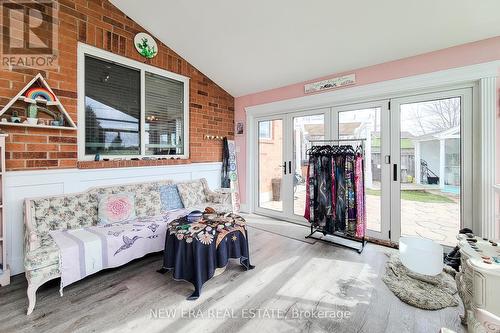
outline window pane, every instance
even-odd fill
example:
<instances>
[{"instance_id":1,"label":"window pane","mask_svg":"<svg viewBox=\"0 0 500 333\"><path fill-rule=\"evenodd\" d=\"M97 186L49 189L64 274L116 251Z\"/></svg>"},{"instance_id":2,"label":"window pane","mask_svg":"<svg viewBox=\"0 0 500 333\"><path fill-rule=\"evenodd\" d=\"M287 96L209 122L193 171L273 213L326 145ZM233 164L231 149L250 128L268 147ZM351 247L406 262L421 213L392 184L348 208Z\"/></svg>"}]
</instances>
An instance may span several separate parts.
<instances>
[{"instance_id":1,"label":"window pane","mask_svg":"<svg viewBox=\"0 0 500 333\"><path fill-rule=\"evenodd\" d=\"M400 105L401 119L401 131L400 135L401 145L401 175L401 235L408 236L417 236L427 238L448 246L454 246L461 222L461 160L460 151L461 133L460 129L461 103L460 97L442 99L404 104Z\"/></svg>"},{"instance_id":2,"label":"window pane","mask_svg":"<svg viewBox=\"0 0 500 333\"><path fill-rule=\"evenodd\" d=\"M339 112L338 134L340 139L365 139L365 176L366 198L366 208L367 228L377 232L381 232L381 213L382 209L381 198L381 180L382 176L381 161L381 135L380 130L381 108L359 109L358 110Z\"/></svg>"},{"instance_id":3,"label":"window pane","mask_svg":"<svg viewBox=\"0 0 500 333\"><path fill-rule=\"evenodd\" d=\"M184 154L184 144L183 140L184 126L184 117L183 104L184 90L183 83L154 74L146 72L145 93L145 108L146 154L151 155L180 155Z\"/></svg>"},{"instance_id":4,"label":"window pane","mask_svg":"<svg viewBox=\"0 0 500 333\"><path fill-rule=\"evenodd\" d=\"M259 122L259 138L262 139L272 139L271 127L270 122Z\"/></svg>"},{"instance_id":5,"label":"window pane","mask_svg":"<svg viewBox=\"0 0 500 333\"><path fill-rule=\"evenodd\" d=\"M259 176L258 180L259 192L259 207L282 212L283 210L283 196L286 195L283 191L282 183L283 171L282 167L283 159L283 120L279 119L259 121L259 129L268 129L267 133L272 135L262 137L259 135L258 157L259 159Z\"/></svg>"},{"instance_id":6,"label":"window pane","mask_svg":"<svg viewBox=\"0 0 500 333\"><path fill-rule=\"evenodd\" d=\"M293 156L294 174L293 178L294 192L294 214L303 216L304 214L306 203L306 181L309 162L307 151L312 145L310 141L315 140L323 140L325 137L325 130L324 115L320 115L302 116L293 118L294 133L293 138Z\"/></svg>"},{"instance_id":7,"label":"window pane","mask_svg":"<svg viewBox=\"0 0 500 333\"><path fill-rule=\"evenodd\" d=\"M85 61L85 137L86 143L85 154L92 155L96 153L114 155L140 155L140 71L117 65L113 63L86 56Z\"/></svg>"}]
</instances>

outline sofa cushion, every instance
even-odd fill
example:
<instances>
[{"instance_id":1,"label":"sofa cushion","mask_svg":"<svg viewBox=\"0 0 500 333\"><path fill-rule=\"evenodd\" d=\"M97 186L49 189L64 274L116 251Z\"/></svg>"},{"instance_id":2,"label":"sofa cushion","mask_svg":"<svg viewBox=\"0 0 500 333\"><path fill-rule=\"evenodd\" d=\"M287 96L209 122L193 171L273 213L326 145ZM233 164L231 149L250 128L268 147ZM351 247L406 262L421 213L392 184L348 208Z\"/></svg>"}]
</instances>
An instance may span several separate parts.
<instances>
[{"instance_id":1,"label":"sofa cushion","mask_svg":"<svg viewBox=\"0 0 500 333\"><path fill-rule=\"evenodd\" d=\"M105 194L99 195L98 212L98 224L103 225L114 223L123 222L135 218L136 214L135 209L135 195L132 193L117 193L115 194Z\"/></svg>"},{"instance_id":2,"label":"sofa cushion","mask_svg":"<svg viewBox=\"0 0 500 333\"><path fill-rule=\"evenodd\" d=\"M70 229L79 228L95 224L97 220L97 209L96 198L90 193L81 193L81 194L58 196L33 200L33 208L32 239L29 240L34 243L31 248L40 247L42 239L49 237L48 233L50 230L63 229Z\"/></svg>"},{"instance_id":3,"label":"sofa cushion","mask_svg":"<svg viewBox=\"0 0 500 333\"><path fill-rule=\"evenodd\" d=\"M141 183L137 184L122 185L93 189L91 192L95 194L113 194L127 192L135 193L135 201L136 215L140 217L143 216L155 216L161 214L161 202L160 198L159 187L157 183Z\"/></svg>"},{"instance_id":4,"label":"sofa cushion","mask_svg":"<svg viewBox=\"0 0 500 333\"><path fill-rule=\"evenodd\" d=\"M46 267L59 264L59 249L53 239L49 236L48 238L44 238L40 247L32 251L26 252L24 260L24 266L27 271L40 269Z\"/></svg>"},{"instance_id":5,"label":"sofa cushion","mask_svg":"<svg viewBox=\"0 0 500 333\"><path fill-rule=\"evenodd\" d=\"M176 209L185 208L181 200L176 184L169 184L160 186L161 209L163 213L171 210Z\"/></svg>"},{"instance_id":6,"label":"sofa cushion","mask_svg":"<svg viewBox=\"0 0 500 333\"><path fill-rule=\"evenodd\" d=\"M182 199L182 204L183 202L184 207L191 207L199 205L205 203L207 200L203 185L200 181L192 181L194 182L178 183L177 186L178 190Z\"/></svg>"}]
</instances>

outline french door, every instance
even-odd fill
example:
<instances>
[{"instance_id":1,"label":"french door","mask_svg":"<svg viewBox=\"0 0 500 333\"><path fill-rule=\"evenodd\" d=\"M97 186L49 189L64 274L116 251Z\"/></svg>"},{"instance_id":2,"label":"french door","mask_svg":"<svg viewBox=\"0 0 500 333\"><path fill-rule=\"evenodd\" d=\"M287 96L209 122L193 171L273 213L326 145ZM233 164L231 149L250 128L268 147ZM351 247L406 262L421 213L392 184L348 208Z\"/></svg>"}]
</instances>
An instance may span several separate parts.
<instances>
[{"instance_id":1,"label":"french door","mask_svg":"<svg viewBox=\"0 0 500 333\"><path fill-rule=\"evenodd\" d=\"M459 229L470 225L472 218L471 197L472 177L472 88L444 91L328 108L263 117L255 119L255 124L257 143L255 161L254 212L294 222L307 223L303 217L306 203L306 179L308 163L307 151L315 140L334 139L363 139L365 150L365 177L367 220L367 233L369 237L397 242L402 235L426 237L445 245L453 245Z\"/></svg>"},{"instance_id":2,"label":"french door","mask_svg":"<svg viewBox=\"0 0 500 333\"><path fill-rule=\"evenodd\" d=\"M391 240L397 242L400 236L417 236L431 239L446 246L454 246L459 229L463 227L470 227L472 223L472 200L471 196L472 182L472 121L472 89L468 88L404 97L391 100L391 212Z\"/></svg>"},{"instance_id":3,"label":"french door","mask_svg":"<svg viewBox=\"0 0 500 333\"><path fill-rule=\"evenodd\" d=\"M383 240L388 240L390 236L390 209L386 209L390 206L390 165L387 158L390 153L390 134L388 130L390 121L390 117L388 108L389 100L382 100L373 102L336 107L332 108L332 136L337 139L363 139L365 156L364 163L365 187L367 236Z\"/></svg>"},{"instance_id":4,"label":"french door","mask_svg":"<svg viewBox=\"0 0 500 333\"><path fill-rule=\"evenodd\" d=\"M330 116L329 109L319 109L273 116L256 118L254 126L256 131L255 135L257 139L255 164L254 203L254 212L299 223L307 223L303 217L306 203L306 179L308 163L307 149L311 147L311 141L324 139L330 137L329 126Z\"/></svg>"}]
</instances>

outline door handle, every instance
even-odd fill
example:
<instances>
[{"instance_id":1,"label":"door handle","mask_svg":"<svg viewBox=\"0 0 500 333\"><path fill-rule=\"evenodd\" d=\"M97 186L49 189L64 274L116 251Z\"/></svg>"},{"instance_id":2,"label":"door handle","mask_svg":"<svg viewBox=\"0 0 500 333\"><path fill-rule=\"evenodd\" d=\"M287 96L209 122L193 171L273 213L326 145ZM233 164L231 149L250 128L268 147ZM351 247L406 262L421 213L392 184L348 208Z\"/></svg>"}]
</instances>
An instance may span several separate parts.
<instances>
[{"instance_id":1,"label":"door handle","mask_svg":"<svg viewBox=\"0 0 500 333\"><path fill-rule=\"evenodd\" d=\"M286 167L286 161L284 162L282 167L283 167L284 174L286 175L287 174Z\"/></svg>"},{"instance_id":2,"label":"door handle","mask_svg":"<svg viewBox=\"0 0 500 333\"><path fill-rule=\"evenodd\" d=\"M397 181L398 180L398 176L397 174L398 172L398 168L397 164L393 164L393 181Z\"/></svg>"},{"instance_id":3,"label":"door handle","mask_svg":"<svg viewBox=\"0 0 500 333\"><path fill-rule=\"evenodd\" d=\"M291 167L291 161L289 161L289 174L293 173L292 172Z\"/></svg>"}]
</instances>

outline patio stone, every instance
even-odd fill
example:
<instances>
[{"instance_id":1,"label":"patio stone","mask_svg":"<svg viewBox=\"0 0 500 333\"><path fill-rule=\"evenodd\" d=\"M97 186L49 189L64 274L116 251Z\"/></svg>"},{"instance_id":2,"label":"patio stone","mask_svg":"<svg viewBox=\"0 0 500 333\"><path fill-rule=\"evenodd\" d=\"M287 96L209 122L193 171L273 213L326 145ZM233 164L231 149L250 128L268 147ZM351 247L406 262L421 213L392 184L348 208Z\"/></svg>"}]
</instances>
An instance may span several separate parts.
<instances>
[{"instance_id":1,"label":"patio stone","mask_svg":"<svg viewBox=\"0 0 500 333\"><path fill-rule=\"evenodd\" d=\"M401 227L402 235L411 236L418 236L434 240L444 245L451 246L455 246L457 242L456 237L460 228L460 206L458 201L451 203L442 203L401 200ZM376 231L380 231L381 225L381 209L380 196L366 194L367 224L368 229ZM294 204L294 212L298 215L302 216L305 208L305 185L299 185L296 190ZM282 208L282 201L270 201L261 204L261 207L277 210Z\"/></svg>"}]
</instances>

